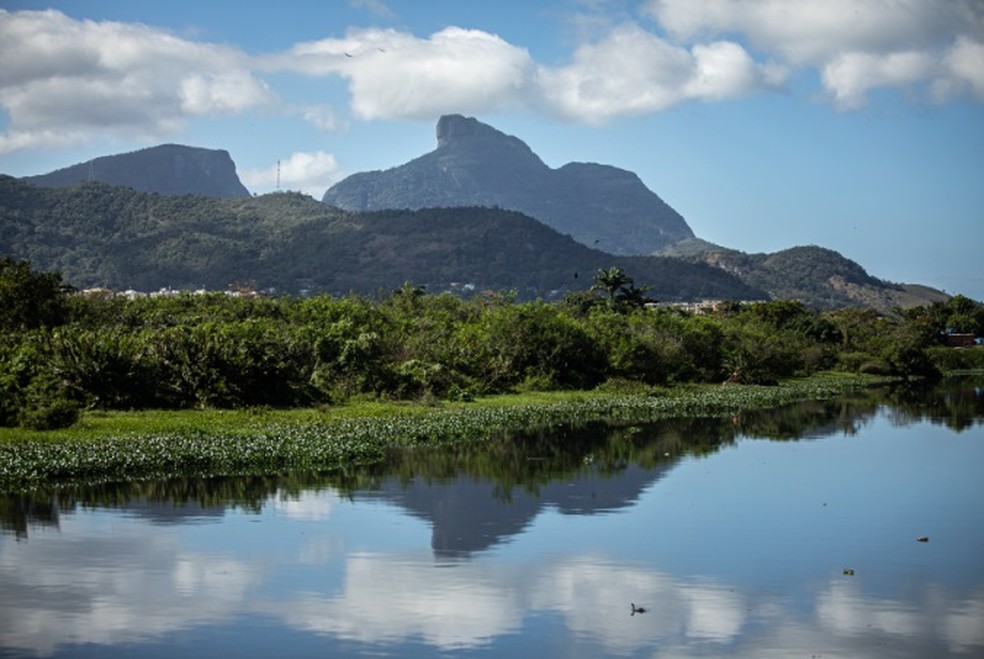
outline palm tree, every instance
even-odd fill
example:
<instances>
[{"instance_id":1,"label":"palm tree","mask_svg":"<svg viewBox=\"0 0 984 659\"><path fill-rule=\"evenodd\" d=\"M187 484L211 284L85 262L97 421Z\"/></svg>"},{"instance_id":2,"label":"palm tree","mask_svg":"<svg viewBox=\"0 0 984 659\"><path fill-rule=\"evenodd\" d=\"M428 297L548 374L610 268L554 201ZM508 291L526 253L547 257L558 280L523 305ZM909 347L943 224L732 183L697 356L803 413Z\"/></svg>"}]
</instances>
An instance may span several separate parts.
<instances>
[{"instance_id":1,"label":"palm tree","mask_svg":"<svg viewBox=\"0 0 984 659\"><path fill-rule=\"evenodd\" d=\"M611 267L607 269L599 269L594 278L595 284L590 288L593 290L604 290L608 295L610 303L614 303L624 288L633 286L633 279L626 274L621 268L615 267Z\"/></svg>"},{"instance_id":2,"label":"palm tree","mask_svg":"<svg viewBox=\"0 0 984 659\"><path fill-rule=\"evenodd\" d=\"M640 288L635 286L633 278L626 274L621 268L611 267L607 269L599 269L594 278L595 283L590 289L594 291L601 290L607 292L609 305L613 308L620 307L641 307L648 302L652 301L646 294L650 287L646 286Z\"/></svg>"}]
</instances>

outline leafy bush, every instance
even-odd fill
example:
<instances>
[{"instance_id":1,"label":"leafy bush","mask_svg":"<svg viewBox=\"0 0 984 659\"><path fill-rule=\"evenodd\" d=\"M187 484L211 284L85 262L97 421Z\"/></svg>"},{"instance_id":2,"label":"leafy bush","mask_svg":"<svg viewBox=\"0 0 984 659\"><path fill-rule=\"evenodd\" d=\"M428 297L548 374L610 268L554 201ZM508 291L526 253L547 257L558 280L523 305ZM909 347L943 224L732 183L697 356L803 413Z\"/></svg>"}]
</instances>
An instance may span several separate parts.
<instances>
[{"instance_id":1,"label":"leafy bush","mask_svg":"<svg viewBox=\"0 0 984 659\"><path fill-rule=\"evenodd\" d=\"M80 407L78 403L63 396L54 396L37 400L22 410L18 418L19 425L24 428L36 430L50 430L69 427L75 424L80 416Z\"/></svg>"},{"instance_id":2,"label":"leafy bush","mask_svg":"<svg viewBox=\"0 0 984 659\"><path fill-rule=\"evenodd\" d=\"M463 325L456 342L460 347L457 366L480 383L484 391L493 392L505 391L530 378L538 378L556 388L592 387L603 379L606 357L580 325L571 318L557 313L556 309L541 302L490 307L474 322Z\"/></svg>"},{"instance_id":3,"label":"leafy bush","mask_svg":"<svg viewBox=\"0 0 984 659\"><path fill-rule=\"evenodd\" d=\"M0 262L0 308L3 312L0 316L0 330L7 331L21 330L58 325L66 320L67 310L66 296L61 283L61 275L54 273L31 271L30 261L15 261L8 257L1 257Z\"/></svg>"},{"instance_id":4,"label":"leafy bush","mask_svg":"<svg viewBox=\"0 0 984 659\"><path fill-rule=\"evenodd\" d=\"M44 375L33 379L28 387L24 390L21 406L17 416L18 426L36 430L48 430L68 427L76 423L80 414L80 407L77 401L70 399L61 382L49 375Z\"/></svg>"}]
</instances>

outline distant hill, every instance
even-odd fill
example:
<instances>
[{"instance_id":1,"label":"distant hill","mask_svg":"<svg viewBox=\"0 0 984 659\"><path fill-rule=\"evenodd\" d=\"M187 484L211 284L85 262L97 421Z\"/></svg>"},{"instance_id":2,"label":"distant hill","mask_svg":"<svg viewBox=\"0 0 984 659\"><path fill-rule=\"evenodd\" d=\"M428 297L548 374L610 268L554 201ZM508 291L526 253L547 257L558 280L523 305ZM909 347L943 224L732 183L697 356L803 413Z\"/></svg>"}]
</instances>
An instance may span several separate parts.
<instances>
[{"instance_id":1,"label":"distant hill","mask_svg":"<svg viewBox=\"0 0 984 659\"><path fill-rule=\"evenodd\" d=\"M634 173L607 165L573 162L556 169L549 168L524 142L476 120L458 115L442 116L437 124L437 149L407 163L387 170L354 174L328 189L322 201L347 210L417 209L432 207L487 206L515 210L534 218L585 245L614 254L646 254L694 235L684 218L648 189Z\"/></svg>"},{"instance_id":2,"label":"distant hill","mask_svg":"<svg viewBox=\"0 0 984 659\"><path fill-rule=\"evenodd\" d=\"M76 286L153 291L162 287L224 289L235 282L249 282L261 289L273 287L283 292L373 293L393 289L408 281L434 292L445 290L515 290L523 298L551 298L589 287L598 268L622 267L639 285L652 285L651 294L662 301L711 298L762 299L766 293L711 265L655 256L618 257L587 247L520 213L492 208L469 208L349 212L328 206L302 194L290 193L235 199L149 194L93 182L59 190L38 187L12 177L0 176L0 254L32 261L33 268L62 271L66 282Z\"/></svg>"},{"instance_id":3,"label":"distant hill","mask_svg":"<svg viewBox=\"0 0 984 659\"><path fill-rule=\"evenodd\" d=\"M817 308L834 308L848 306L865 306L888 311L896 307L907 308L946 300L949 296L942 292L925 286L890 283L871 276L858 264L835 251L817 246L800 246L772 253L751 254L718 246L699 239L692 239L677 244L660 251L661 255L680 257L695 263L706 263L736 276L750 286L767 291L771 297L778 299L799 299Z\"/></svg>"},{"instance_id":4,"label":"distant hill","mask_svg":"<svg viewBox=\"0 0 984 659\"><path fill-rule=\"evenodd\" d=\"M249 192L239 180L235 165L228 152L173 144L167 144L122 154L106 156L41 175L25 177L24 180L39 186L57 188L67 187L83 182L98 181L109 185L132 188L139 191L176 195L189 194L225 198L250 196Z\"/></svg>"}]
</instances>

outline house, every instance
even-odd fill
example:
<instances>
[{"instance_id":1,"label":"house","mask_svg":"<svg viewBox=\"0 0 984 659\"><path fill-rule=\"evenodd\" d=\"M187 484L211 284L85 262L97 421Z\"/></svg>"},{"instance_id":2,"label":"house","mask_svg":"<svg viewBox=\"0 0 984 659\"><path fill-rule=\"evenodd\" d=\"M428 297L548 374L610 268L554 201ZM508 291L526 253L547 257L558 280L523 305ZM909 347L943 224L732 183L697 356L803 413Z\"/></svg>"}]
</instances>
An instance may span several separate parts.
<instances>
[{"instance_id":1,"label":"house","mask_svg":"<svg viewBox=\"0 0 984 659\"><path fill-rule=\"evenodd\" d=\"M972 347L976 345L975 337L973 334L961 333L949 333L945 335L946 345L949 347Z\"/></svg>"}]
</instances>

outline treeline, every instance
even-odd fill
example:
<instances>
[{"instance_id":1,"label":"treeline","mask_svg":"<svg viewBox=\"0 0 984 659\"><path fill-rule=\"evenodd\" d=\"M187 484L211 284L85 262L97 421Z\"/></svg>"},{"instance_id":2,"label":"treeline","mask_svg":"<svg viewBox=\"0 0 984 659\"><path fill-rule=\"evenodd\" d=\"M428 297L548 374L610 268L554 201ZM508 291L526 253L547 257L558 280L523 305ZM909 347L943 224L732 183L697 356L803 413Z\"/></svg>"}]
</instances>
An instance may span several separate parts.
<instances>
[{"instance_id":1,"label":"treeline","mask_svg":"<svg viewBox=\"0 0 984 659\"><path fill-rule=\"evenodd\" d=\"M117 409L326 405L358 397L467 400L473 396L519 390L592 388L606 382L611 386L650 386L689 382L774 383L780 378L831 369L913 376L933 375L944 352L950 367L960 366L940 347L945 329L984 334L984 305L959 296L949 301L886 318L862 308L816 313L797 302L731 303L710 314L695 315L668 308L648 308L646 294L618 267L597 272L594 286L556 303L518 302L509 294L489 293L466 300L447 294L433 295L409 284L380 297L233 297L220 293L136 299L84 297L65 290L58 274L32 271L28 262L0 259L0 425L45 428L73 424L82 409ZM980 357L980 349L963 353Z\"/></svg>"}]
</instances>

